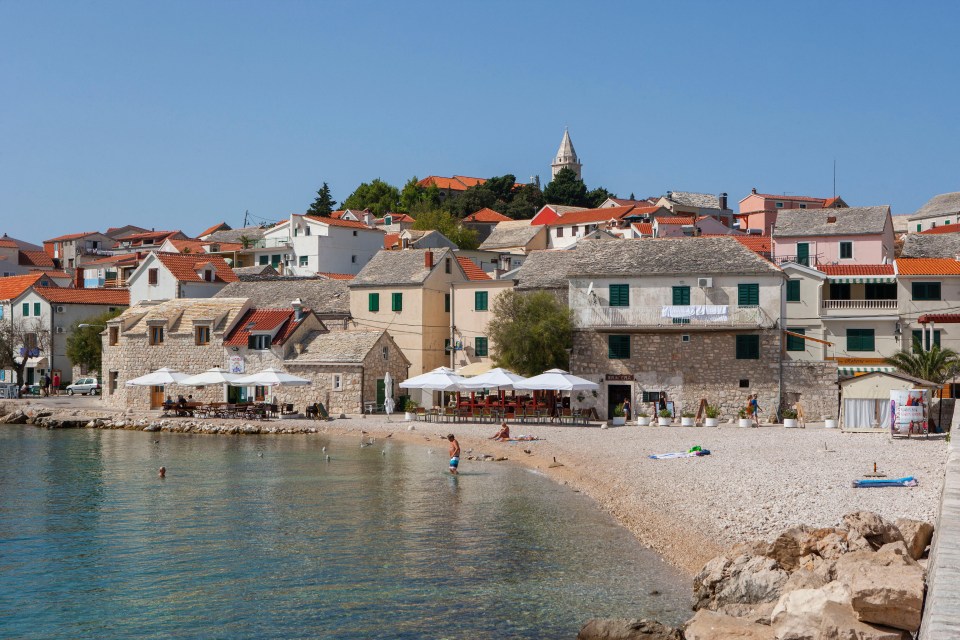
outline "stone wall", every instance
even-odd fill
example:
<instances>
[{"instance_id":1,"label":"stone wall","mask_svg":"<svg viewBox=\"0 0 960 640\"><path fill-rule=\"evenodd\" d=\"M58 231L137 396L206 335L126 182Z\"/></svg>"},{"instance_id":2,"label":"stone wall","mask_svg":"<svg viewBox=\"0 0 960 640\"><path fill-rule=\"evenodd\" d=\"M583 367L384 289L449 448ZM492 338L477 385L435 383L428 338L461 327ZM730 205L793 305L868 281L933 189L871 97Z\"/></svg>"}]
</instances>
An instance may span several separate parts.
<instances>
[{"instance_id":1,"label":"stone wall","mask_svg":"<svg viewBox=\"0 0 960 640\"><path fill-rule=\"evenodd\" d=\"M837 418L839 414L839 391L837 365L835 361L785 361L783 363L783 394L781 408L791 407L799 401L807 421L819 421L825 416Z\"/></svg>"},{"instance_id":2,"label":"stone wall","mask_svg":"<svg viewBox=\"0 0 960 640\"><path fill-rule=\"evenodd\" d=\"M639 332L631 334L631 358L623 360L609 359L608 354L608 334L589 330L574 331L574 346L571 356L571 372L601 383L595 399L588 393L582 403L574 402L574 406L595 406L602 417L607 417L607 392L609 385L631 385L634 411L651 411L650 406L640 402L642 391L665 391L668 399L674 402L677 416L684 411L695 412L702 397L710 404L720 407L722 419L734 418L740 408L746 406L748 395L756 393L764 417L771 415L779 405L779 383L780 335L778 330L735 331ZM760 334L760 358L755 360L736 360L736 338L738 334ZM632 376L632 380L607 380L608 376Z\"/></svg>"}]
</instances>

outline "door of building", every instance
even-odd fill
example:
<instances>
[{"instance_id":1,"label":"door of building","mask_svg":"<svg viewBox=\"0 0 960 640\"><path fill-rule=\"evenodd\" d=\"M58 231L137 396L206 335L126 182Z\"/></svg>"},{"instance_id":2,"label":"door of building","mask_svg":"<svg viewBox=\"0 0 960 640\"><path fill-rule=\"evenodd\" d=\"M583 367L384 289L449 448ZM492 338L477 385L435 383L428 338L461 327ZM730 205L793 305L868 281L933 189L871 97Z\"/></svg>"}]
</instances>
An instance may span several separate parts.
<instances>
[{"instance_id":1,"label":"door of building","mask_svg":"<svg viewBox=\"0 0 960 640\"><path fill-rule=\"evenodd\" d=\"M376 384L376 401L378 408L383 406L385 402L385 379L377 379Z\"/></svg>"},{"instance_id":2,"label":"door of building","mask_svg":"<svg viewBox=\"0 0 960 640\"><path fill-rule=\"evenodd\" d=\"M161 408L165 400L164 393L164 386L151 386L150 397L150 403L151 409Z\"/></svg>"},{"instance_id":3,"label":"door of building","mask_svg":"<svg viewBox=\"0 0 960 640\"><path fill-rule=\"evenodd\" d=\"M809 243L797 243L797 263L805 266L809 266Z\"/></svg>"},{"instance_id":4,"label":"door of building","mask_svg":"<svg viewBox=\"0 0 960 640\"><path fill-rule=\"evenodd\" d=\"M28 386L34 385L35 381L35 370L32 368L28 368L25 370L26 376L26 382Z\"/></svg>"},{"instance_id":5,"label":"door of building","mask_svg":"<svg viewBox=\"0 0 960 640\"><path fill-rule=\"evenodd\" d=\"M614 414L614 408L625 400L631 399L631 385L608 385L607 390L608 403L607 414L608 419L612 418Z\"/></svg>"}]
</instances>

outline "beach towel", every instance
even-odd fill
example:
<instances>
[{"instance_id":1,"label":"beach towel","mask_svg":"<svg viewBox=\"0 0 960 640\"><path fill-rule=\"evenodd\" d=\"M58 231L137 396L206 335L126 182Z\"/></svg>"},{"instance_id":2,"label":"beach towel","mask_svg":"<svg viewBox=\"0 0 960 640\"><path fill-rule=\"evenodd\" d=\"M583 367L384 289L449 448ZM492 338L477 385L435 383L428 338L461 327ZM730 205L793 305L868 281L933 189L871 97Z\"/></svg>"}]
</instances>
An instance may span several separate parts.
<instances>
[{"instance_id":1,"label":"beach towel","mask_svg":"<svg viewBox=\"0 0 960 640\"><path fill-rule=\"evenodd\" d=\"M710 455L710 451L698 447L697 450L693 450L685 452L679 452L659 454L654 454L647 457L658 460L667 459L698 457Z\"/></svg>"},{"instance_id":2,"label":"beach towel","mask_svg":"<svg viewBox=\"0 0 960 640\"><path fill-rule=\"evenodd\" d=\"M855 488L886 487L900 486L909 487L918 486L918 481L912 476L893 479L883 478L854 480L851 485Z\"/></svg>"}]
</instances>

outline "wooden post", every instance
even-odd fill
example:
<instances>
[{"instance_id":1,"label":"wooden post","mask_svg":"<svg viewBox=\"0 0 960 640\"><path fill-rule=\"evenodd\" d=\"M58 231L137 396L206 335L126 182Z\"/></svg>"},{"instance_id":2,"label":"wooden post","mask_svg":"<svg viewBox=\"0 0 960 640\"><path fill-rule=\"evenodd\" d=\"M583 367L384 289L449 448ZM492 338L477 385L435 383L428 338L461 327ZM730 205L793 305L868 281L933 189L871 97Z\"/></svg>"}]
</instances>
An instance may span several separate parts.
<instances>
[{"instance_id":1,"label":"wooden post","mask_svg":"<svg viewBox=\"0 0 960 640\"><path fill-rule=\"evenodd\" d=\"M698 407L697 413L695 419L695 424L700 425L702 422L702 420L705 416L705 409L707 405L707 401L705 398L701 398Z\"/></svg>"},{"instance_id":2,"label":"wooden post","mask_svg":"<svg viewBox=\"0 0 960 640\"><path fill-rule=\"evenodd\" d=\"M798 426L805 429L805 418L802 406L798 401L794 406L797 413Z\"/></svg>"}]
</instances>

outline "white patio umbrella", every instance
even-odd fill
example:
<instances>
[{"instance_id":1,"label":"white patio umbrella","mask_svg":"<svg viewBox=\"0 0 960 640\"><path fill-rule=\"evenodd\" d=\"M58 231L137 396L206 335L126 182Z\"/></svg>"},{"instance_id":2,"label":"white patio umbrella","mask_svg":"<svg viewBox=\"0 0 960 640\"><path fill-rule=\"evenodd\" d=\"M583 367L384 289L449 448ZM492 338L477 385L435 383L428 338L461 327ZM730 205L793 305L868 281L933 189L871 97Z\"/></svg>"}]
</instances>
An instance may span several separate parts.
<instances>
[{"instance_id":1,"label":"white patio umbrella","mask_svg":"<svg viewBox=\"0 0 960 640\"><path fill-rule=\"evenodd\" d=\"M385 397L384 402L384 409L389 418L395 407L393 396L393 379L391 374L387 372L384 378L384 393Z\"/></svg>"},{"instance_id":2,"label":"white patio umbrella","mask_svg":"<svg viewBox=\"0 0 960 640\"><path fill-rule=\"evenodd\" d=\"M271 387L280 386L300 386L313 384L310 380L291 375L281 370L272 367L256 373L244 376L240 376L228 383L232 386L267 386Z\"/></svg>"},{"instance_id":3,"label":"white patio umbrella","mask_svg":"<svg viewBox=\"0 0 960 640\"><path fill-rule=\"evenodd\" d=\"M515 384L526 381L524 377L502 368L494 368L489 371L471 378L466 379L461 385L462 389L467 390L490 389L513 390Z\"/></svg>"},{"instance_id":4,"label":"white patio umbrella","mask_svg":"<svg viewBox=\"0 0 960 640\"><path fill-rule=\"evenodd\" d=\"M179 384L198 387L205 386L211 386L221 384L227 384L241 377L241 375L231 373L220 367L214 367L201 373L182 380Z\"/></svg>"},{"instance_id":5,"label":"white patio umbrella","mask_svg":"<svg viewBox=\"0 0 960 640\"><path fill-rule=\"evenodd\" d=\"M449 391L456 391L461 389L461 385L466 379L456 374L452 369L445 367L438 367L438 368L426 373L407 379L399 384L400 388L409 389L419 389L423 390L444 392ZM442 394L441 399L441 405L444 399Z\"/></svg>"},{"instance_id":6,"label":"white patio umbrella","mask_svg":"<svg viewBox=\"0 0 960 640\"><path fill-rule=\"evenodd\" d=\"M532 377L514 385L514 389L535 390L573 391L586 390L599 390L599 384L590 381L573 375L560 369L551 369L537 376Z\"/></svg>"},{"instance_id":7,"label":"white patio umbrella","mask_svg":"<svg viewBox=\"0 0 960 640\"><path fill-rule=\"evenodd\" d=\"M167 367L163 367L152 372L125 382L125 386L163 386L171 384L182 384L184 380L191 376Z\"/></svg>"}]
</instances>

